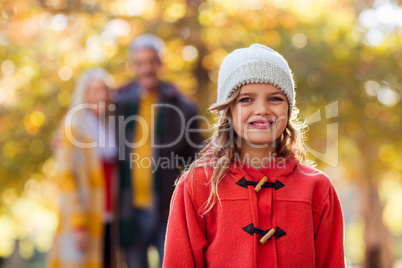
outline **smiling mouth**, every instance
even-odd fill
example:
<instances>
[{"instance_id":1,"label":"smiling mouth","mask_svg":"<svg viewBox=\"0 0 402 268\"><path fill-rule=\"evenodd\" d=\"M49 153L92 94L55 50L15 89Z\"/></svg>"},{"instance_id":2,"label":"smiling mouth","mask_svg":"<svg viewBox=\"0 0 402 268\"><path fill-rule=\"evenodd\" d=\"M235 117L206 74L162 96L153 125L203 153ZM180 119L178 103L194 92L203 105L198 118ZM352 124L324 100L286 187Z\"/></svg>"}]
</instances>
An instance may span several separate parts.
<instances>
[{"instance_id":1,"label":"smiling mouth","mask_svg":"<svg viewBox=\"0 0 402 268\"><path fill-rule=\"evenodd\" d=\"M252 121L248 123L249 126L262 129L266 129L269 128L274 125L275 122L274 121L260 120L255 120L257 121Z\"/></svg>"}]
</instances>

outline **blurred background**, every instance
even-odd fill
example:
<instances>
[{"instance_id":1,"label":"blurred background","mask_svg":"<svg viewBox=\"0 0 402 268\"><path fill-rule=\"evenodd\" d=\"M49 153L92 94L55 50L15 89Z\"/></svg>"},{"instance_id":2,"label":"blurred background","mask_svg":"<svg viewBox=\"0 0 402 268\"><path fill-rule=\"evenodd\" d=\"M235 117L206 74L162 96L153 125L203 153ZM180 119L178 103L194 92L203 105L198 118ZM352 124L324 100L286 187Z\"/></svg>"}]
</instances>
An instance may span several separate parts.
<instances>
[{"instance_id":1,"label":"blurred background","mask_svg":"<svg viewBox=\"0 0 402 268\"><path fill-rule=\"evenodd\" d=\"M214 102L219 66L225 55L234 49L258 42L270 46L285 56L294 72L297 88L297 105L302 119L310 118L307 144L311 153L309 157L331 178L341 199L345 218L345 251L350 267L402 267L402 128L401 124L402 64L402 1L380 0L187 0L0 0L0 267L45 267L45 253L51 248L53 235L57 226L57 181L51 147L52 136L69 104L75 81L84 69L94 66L102 66L111 72L120 86L134 76L127 63L127 45L138 34L149 32L160 36L167 43L163 77L176 85L186 94L196 101L202 114L209 117L206 108Z\"/></svg>"}]
</instances>

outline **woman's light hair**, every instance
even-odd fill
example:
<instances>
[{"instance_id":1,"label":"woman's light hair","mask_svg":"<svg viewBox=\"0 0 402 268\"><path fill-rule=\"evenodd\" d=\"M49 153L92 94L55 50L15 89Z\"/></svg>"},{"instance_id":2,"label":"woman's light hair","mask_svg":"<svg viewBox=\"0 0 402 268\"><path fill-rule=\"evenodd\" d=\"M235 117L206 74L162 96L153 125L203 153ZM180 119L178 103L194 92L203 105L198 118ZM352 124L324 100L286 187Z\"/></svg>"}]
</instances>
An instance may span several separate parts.
<instances>
[{"instance_id":1,"label":"woman's light hair","mask_svg":"<svg viewBox=\"0 0 402 268\"><path fill-rule=\"evenodd\" d=\"M211 112L215 113L218 118L217 122L213 127L213 133L210 138L204 142L204 147L200 152L197 159L190 165L186 173L186 176L182 182L194 173L195 169L201 167L207 168L212 167L213 170L212 175L208 182L211 188L209 197L204 206L203 216L210 211L219 199L218 186L227 173L230 165L234 158L239 152L239 145L240 139L233 129L230 108L237 98L241 90L237 90L233 94L226 102L211 105L209 109ZM304 132L306 128L306 123L298 121L298 110L295 106L292 111L288 111L289 116L287 120L287 124L284 131L274 143L275 147L275 156L286 159L293 155L296 157L299 163L307 163L303 146L304 140Z\"/></svg>"},{"instance_id":2,"label":"woman's light hair","mask_svg":"<svg viewBox=\"0 0 402 268\"><path fill-rule=\"evenodd\" d=\"M63 121L65 128L72 128L78 129L84 134L88 135L92 135L92 130L90 130L86 121L85 116L89 109L79 109L70 116L72 116L71 121L67 121L66 117L76 106L87 103L86 96L89 84L94 80L98 80L103 82L109 94L111 90L115 85L115 81L112 75L108 71L103 68L99 67L95 67L84 71L78 79L75 85L68 111ZM107 119L107 117L102 116L98 119L102 121Z\"/></svg>"}]
</instances>

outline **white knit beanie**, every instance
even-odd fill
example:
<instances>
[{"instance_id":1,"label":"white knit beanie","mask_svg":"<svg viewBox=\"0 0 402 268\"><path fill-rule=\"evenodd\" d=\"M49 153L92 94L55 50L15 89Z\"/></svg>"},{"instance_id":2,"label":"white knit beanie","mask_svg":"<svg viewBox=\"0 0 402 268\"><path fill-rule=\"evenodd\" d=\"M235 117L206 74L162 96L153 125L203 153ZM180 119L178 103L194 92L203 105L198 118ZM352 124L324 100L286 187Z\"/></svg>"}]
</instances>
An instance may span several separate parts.
<instances>
[{"instance_id":1,"label":"white knit beanie","mask_svg":"<svg viewBox=\"0 0 402 268\"><path fill-rule=\"evenodd\" d=\"M260 44L254 44L249 47L235 50L226 56L223 61L219 72L218 85L218 93L217 104L225 102L237 89L246 84L255 83L267 83L275 86L284 93L288 101L290 110L291 112L295 104L295 87L292 74L287 62L279 53L268 47Z\"/></svg>"}]
</instances>

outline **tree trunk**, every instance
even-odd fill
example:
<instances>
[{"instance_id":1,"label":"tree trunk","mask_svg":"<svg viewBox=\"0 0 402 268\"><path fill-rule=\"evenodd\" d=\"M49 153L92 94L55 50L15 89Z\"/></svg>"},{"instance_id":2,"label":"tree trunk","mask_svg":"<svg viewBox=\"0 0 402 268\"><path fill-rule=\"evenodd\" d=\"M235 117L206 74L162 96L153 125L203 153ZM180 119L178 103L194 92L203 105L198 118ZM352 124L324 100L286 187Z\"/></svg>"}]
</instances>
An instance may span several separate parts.
<instances>
[{"instance_id":1,"label":"tree trunk","mask_svg":"<svg viewBox=\"0 0 402 268\"><path fill-rule=\"evenodd\" d=\"M10 255L6 262L6 267L19 268L23 266L23 262L24 262L19 253L19 240L15 240L15 244L13 253Z\"/></svg>"},{"instance_id":2,"label":"tree trunk","mask_svg":"<svg viewBox=\"0 0 402 268\"><path fill-rule=\"evenodd\" d=\"M362 264L362 268L391 268L393 264L394 260L390 245L391 243L391 236L387 228L383 223L382 216L383 208L380 202L377 187L377 183L369 180L364 183L360 183L359 189L360 193L362 214L365 225L365 231L364 238L366 247L364 260Z\"/></svg>"}]
</instances>

